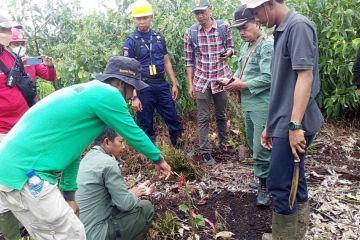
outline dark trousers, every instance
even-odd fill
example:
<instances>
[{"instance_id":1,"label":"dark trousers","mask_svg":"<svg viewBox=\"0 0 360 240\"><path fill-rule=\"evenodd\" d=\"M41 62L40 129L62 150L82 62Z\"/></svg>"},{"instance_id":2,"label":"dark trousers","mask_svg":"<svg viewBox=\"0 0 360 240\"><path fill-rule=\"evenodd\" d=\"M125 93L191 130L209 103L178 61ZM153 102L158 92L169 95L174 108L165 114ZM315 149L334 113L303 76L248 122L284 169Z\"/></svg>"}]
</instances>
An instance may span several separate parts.
<instances>
[{"instance_id":1,"label":"dark trousers","mask_svg":"<svg viewBox=\"0 0 360 240\"><path fill-rule=\"evenodd\" d=\"M291 150L289 140L288 138L276 138L276 137L272 139L272 147L270 164L269 173L267 180L267 185L273 199L273 203L274 211L279 214L288 215L294 213L297 209L297 204L306 202L308 199L308 193L306 180L305 175L304 162L305 154L300 155L300 169L298 190L297 194L294 208L290 209L288 200L290 193L292 180L293 176L294 160ZM304 137L306 138L307 147L310 145L314 137L314 135Z\"/></svg>"},{"instance_id":2,"label":"dark trousers","mask_svg":"<svg viewBox=\"0 0 360 240\"><path fill-rule=\"evenodd\" d=\"M156 83L146 82L150 87L141 90L139 94L139 98L142 104L143 108L142 112L137 112L137 118L140 126L147 135L151 138L155 138L155 131L153 126L154 120L154 110L156 110L164 120L168 127L170 136L181 133L183 130L182 124L178 115L175 107L175 103L170 92L169 85L167 81L163 80L162 82Z\"/></svg>"}]
</instances>

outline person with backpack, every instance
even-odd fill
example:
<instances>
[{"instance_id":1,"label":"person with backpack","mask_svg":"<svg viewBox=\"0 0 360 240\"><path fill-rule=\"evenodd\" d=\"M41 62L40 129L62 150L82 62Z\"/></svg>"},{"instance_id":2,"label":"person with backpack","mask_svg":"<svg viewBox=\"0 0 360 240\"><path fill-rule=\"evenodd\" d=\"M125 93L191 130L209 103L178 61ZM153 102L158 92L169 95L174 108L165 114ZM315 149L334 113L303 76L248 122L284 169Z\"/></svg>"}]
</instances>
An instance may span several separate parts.
<instances>
[{"instance_id":1,"label":"person with backpack","mask_svg":"<svg viewBox=\"0 0 360 240\"><path fill-rule=\"evenodd\" d=\"M270 152L261 146L260 137L266 123L269 101L271 78L270 68L273 46L273 37L268 37L262 32L260 24L250 10L246 9L246 5L241 5L234 14L235 22L232 27L238 29L241 39L245 42L240 51L238 64L238 68L234 75L234 81L223 88L228 91L241 91L241 106L245 119L246 132L248 145L252 151L252 156L255 161L254 168L254 174L259 180L258 190L257 194L256 205L260 207L269 207L271 203L271 198L266 185L266 180L269 172Z\"/></svg>"},{"instance_id":2,"label":"person with backpack","mask_svg":"<svg viewBox=\"0 0 360 240\"><path fill-rule=\"evenodd\" d=\"M185 32L184 43L184 55L189 87L188 91L191 98L196 100L197 114L197 119L199 131L199 138L200 152L205 162L209 165L214 165L216 162L211 153L208 140L210 115L210 108L211 100L214 100L218 137L218 141L220 148L227 149L229 153L235 153L234 149L227 146L227 137L228 139L226 110L227 106L227 95L221 84L221 79L226 79L230 80L232 77L232 73L226 59L233 55L234 51L234 45L230 26L222 20L215 20L212 16L212 7L209 0L192 0L192 11L198 23L193 25Z\"/></svg>"},{"instance_id":3,"label":"person with backpack","mask_svg":"<svg viewBox=\"0 0 360 240\"><path fill-rule=\"evenodd\" d=\"M137 119L140 126L153 142L156 142L156 133L154 129L154 109L158 112L168 126L170 139L172 144L175 148L183 148L183 143L181 136L183 131L183 127L175 107L175 101L178 97L178 91L177 82L167 50L164 36L151 28L153 17L153 10L151 5L145 0L137 0L132 7L132 13L136 26L135 31L124 41L123 51L123 55L140 61L142 68L142 80L147 83L149 87L137 93L132 100L132 105L137 112ZM172 83L171 93L169 85L166 80L166 75Z\"/></svg>"}]
</instances>

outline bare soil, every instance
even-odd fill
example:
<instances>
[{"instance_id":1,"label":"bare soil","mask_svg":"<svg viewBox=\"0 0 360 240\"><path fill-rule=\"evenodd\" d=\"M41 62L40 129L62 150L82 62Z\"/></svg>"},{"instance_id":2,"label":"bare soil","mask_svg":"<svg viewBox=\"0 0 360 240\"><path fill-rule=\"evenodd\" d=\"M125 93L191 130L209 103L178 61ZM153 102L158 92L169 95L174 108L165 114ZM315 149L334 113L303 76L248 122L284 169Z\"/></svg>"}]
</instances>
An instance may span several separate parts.
<instances>
[{"instance_id":1,"label":"bare soil","mask_svg":"<svg viewBox=\"0 0 360 240\"><path fill-rule=\"evenodd\" d=\"M351 224L351 218L359 217L350 214L349 219L343 219L348 228L338 223L336 209L328 209L324 207L328 201L330 206L334 199L342 198L345 193L342 184L350 184L351 193L355 196L360 193L360 128L332 122L325 124L322 131L318 134L308 152L306 163L307 175L310 192L310 204L312 208L312 218L309 231L306 239L334 239L339 237L343 239L360 239L360 230L350 229L360 221ZM256 191L249 189L248 184L252 178L252 159L244 159L239 151L244 151L239 148L237 154L228 155L216 147L216 135L213 124L209 139L213 146L213 154L219 164L212 168L203 165L209 176L204 180L205 184L213 185L220 184L220 187L213 186L206 190L207 197L205 203L197 207L197 211L214 223L222 226L217 232L225 230L235 233L232 239L243 239L250 240L260 239L263 232L271 232L271 209L261 209L255 206ZM166 210L170 210L178 215L179 213L178 206L185 201L175 194L170 197L166 195L160 200L154 200L159 219ZM197 152L196 132L194 132L194 120L188 119L185 135L193 147L193 161L202 164L202 159ZM214 239L214 234L209 227L199 230L200 239ZM339 201L349 208L349 212L355 212L360 202L354 201L349 201ZM323 188L324 181L327 185L327 178L337 177L334 185ZM231 186L227 189L223 185L238 185L237 190L233 191ZM225 169L220 175L215 173L226 165L231 167ZM177 237L171 239L187 239L184 237ZM200 201L195 194L195 203ZM321 193L324 189L329 192ZM232 170L231 166L238 166ZM334 217L330 214L334 210ZM326 196L324 199L318 196ZM225 177L223 172L227 173Z\"/></svg>"}]
</instances>

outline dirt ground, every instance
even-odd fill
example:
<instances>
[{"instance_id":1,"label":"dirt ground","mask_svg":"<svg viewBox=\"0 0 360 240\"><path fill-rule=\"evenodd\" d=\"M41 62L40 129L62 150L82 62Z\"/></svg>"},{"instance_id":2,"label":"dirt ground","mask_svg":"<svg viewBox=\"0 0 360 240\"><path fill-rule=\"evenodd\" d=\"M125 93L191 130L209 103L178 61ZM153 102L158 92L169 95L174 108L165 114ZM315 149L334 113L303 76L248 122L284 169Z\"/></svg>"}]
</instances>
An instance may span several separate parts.
<instances>
[{"instance_id":1,"label":"dirt ground","mask_svg":"<svg viewBox=\"0 0 360 240\"><path fill-rule=\"evenodd\" d=\"M325 124L322 130L318 135L309 149L306 164L311 210L312 210L310 227L306 239L360 239L360 137L360 128L342 123L332 122ZM212 131L210 139L214 147L214 157L218 160L218 164L212 168L202 165L206 173L202 181L189 181L190 186L194 189L193 199L198 212L220 227L216 229L217 232L225 230L236 234L230 239L238 239L253 240L260 239L263 232L271 232L271 209L261 209L255 206L256 192L248 187L248 183L253 179L251 159L243 158L242 148L238 149L238 153L234 155L225 154L215 147L216 134ZM161 185L159 190L164 192L153 197L158 219L154 221L160 220L164 211L170 211L177 215L181 215L178 206L185 201L176 190L178 183L174 180ZM191 136L190 142L195 147L187 152L195 153L193 161L201 163L201 159L196 153L196 133L192 127L190 133L188 128L184 136ZM205 228L198 230L199 239L215 239L215 234L207 223ZM153 235L147 239L186 239L187 235L177 235L170 237Z\"/></svg>"},{"instance_id":2,"label":"dirt ground","mask_svg":"<svg viewBox=\"0 0 360 240\"><path fill-rule=\"evenodd\" d=\"M306 240L333 239L360 240L360 124L332 121L325 124L309 149L306 164L311 211L311 221ZM184 137L186 141L186 153L192 156L192 161L206 172L200 182L189 178L187 183L193 200L196 207L195 212L202 215L217 226L215 232L208 223L195 231L200 239L215 239L216 233L223 231L228 231L234 234L230 239L259 240L263 232L271 232L271 209L261 209L255 206L256 191L247 186L254 179L252 169L253 162L251 158L247 158L242 145L244 140L242 134L234 127L233 122L229 122L230 131L233 142L237 143L237 154L228 155L216 147L216 133L214 124L211 125L210 142L214 149L213 153L218 162L215 166L209 167L203 164L201 158L197 152L197 133L195 120L190 115L184 122L186 123ZM176 177L166 181L156 181L151 163L138 155L127 153L132 156L124 165L123 171L127 176L131 186L131 179L138 178L141 171L143 180L151 178L156 183L157 191L151 198L156 210L155 223L148 235L148 240L177 239L188 239L190 225L189 220L179 209L180 204L186 203L186 199L178 187L178 181ZM180 226L169 235L165 236L158 231L155 225L163 220L165 211L173 213ZM166 127L162 125L158 130L158 143L168 142Z\"/></svg>"}]
</instances>

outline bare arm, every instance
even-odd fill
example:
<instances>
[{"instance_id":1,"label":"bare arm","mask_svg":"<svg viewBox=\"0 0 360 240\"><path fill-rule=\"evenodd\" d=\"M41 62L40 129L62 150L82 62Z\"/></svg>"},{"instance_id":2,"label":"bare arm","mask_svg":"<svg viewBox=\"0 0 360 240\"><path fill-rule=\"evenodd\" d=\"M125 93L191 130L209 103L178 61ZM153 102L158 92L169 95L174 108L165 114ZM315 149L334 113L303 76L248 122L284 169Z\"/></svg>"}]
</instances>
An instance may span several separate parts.
<instances>
[{"instance_id":1,"label":"bare arm","mask_svg":"<svg viewBox=\"0 0 360 240\"><path fill-rule=\"evenodd\" d=\"M291 117L291 121L295 122L300 124L301 123L309 101L313 79L313 73L311 69L307 70L297 70L298 78L297 76L297 81L295 86L293 107ZM295 159L299 159L298 153L304 153L306 146L306 142L303 129L299 129L294 131L289 130L289 138L291 149Z\"/></svg>"},{"instance_id":2,"label":"bare arm","mask_svg":"<svg viewBox=\"0 0 360 240\"><path fill-rule=\"evenodd\" d=\"M298 74L294 95L294 100L291 118L292 121L296 122L301 123L302 120L309 101L313 79L313 74L312 70L298 70L297 73Z\"/></svg>"},{"instance_id":3,"label":"bare arm","mask_svg":"<svg viewBox=\"0 0 360 240\"><path fill-rule=\"evenodd\" d=\"M167 54L165 55L164 56L164 65L166 73L168 77L172 83L172 97L175 101L178 97L178 93L177 82L170 58L168 54Z\"/></svg>"},{"instance_id":4,"label":"bare arm","mask_svg":"<svg viewBox=\"0 0 360 240\"><path fill-rule=\"evenodd\" d=\"M188 83L188 92L191 98L194 99L195 99L195 92L193 86L193 67L191 66L187 66L186 68Z\"/></svg>"}]
</instances>

